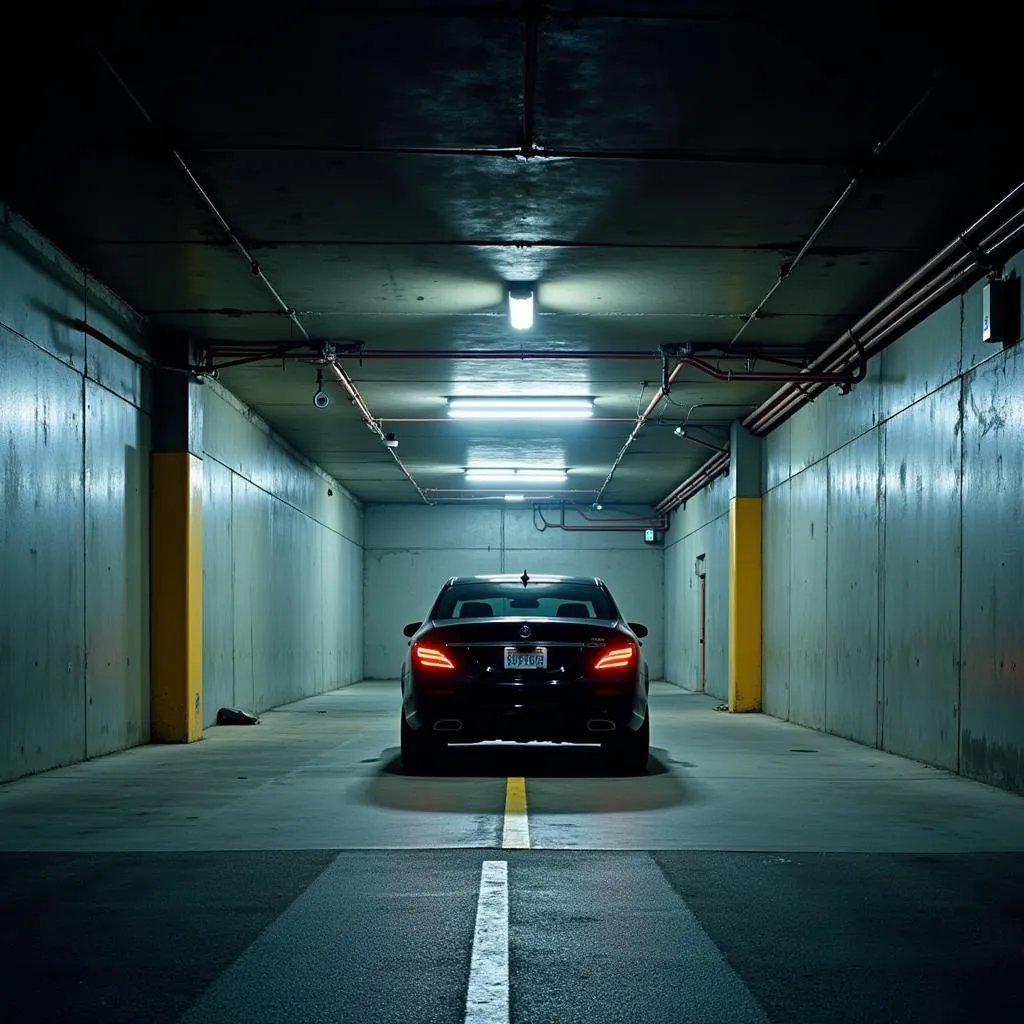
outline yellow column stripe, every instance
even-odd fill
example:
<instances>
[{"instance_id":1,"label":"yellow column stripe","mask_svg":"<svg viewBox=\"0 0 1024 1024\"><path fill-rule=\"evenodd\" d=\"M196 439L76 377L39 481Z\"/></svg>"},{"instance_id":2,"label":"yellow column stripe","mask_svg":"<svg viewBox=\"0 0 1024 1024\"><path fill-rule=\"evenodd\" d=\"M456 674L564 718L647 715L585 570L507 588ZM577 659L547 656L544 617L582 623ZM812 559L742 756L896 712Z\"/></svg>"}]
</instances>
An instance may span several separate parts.
<instances>
[{"instance_id":1,"label":"yellow column stripe","mask_svg":"<svg viewBox=\"0 0 1024 1024\"><path fill-rule=\"evenodd\" d=\"M728 658L729 710L735 712L760 711L762 704L762 511L760 498L745 497L731 499L729 514L729 635Z\"/></svg>"},{"instance_id":2,"label":"yellow column stripe","mask_svg":"<svg viewBox=\"0 0 1024 1024\"><path fill-rule=\"evenodd\" d=\"M202 460L187 452L153 453L151 464L150 574L151 654L151 738L158 742L189 742L203 738L202 685Z\"/></svg>"},{"instance_id":3,"label":"yellow column stripe","mask_svg":"<svg viewBox=\"0 0 1024 1024\"><path fill-rule=\"evenodd\" d=\"M530 841L525 786L525 779L521 777L509 777L507 781L502 844L502 848L511 848L526 849L530 848Z\"/></svg>"}]
</instances>

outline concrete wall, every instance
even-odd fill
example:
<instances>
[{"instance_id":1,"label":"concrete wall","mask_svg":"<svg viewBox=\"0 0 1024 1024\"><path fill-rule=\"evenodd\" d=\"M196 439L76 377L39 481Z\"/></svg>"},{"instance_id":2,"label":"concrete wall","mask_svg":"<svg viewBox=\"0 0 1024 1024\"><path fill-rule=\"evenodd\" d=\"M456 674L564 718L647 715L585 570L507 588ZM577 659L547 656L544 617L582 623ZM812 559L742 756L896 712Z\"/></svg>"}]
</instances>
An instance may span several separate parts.
<instances>
[{"instance_id":1,"label":"concrete wall","mask_svg":"<svg viewBox=\"0 0 1024 1024\"><path fill-rule=\"evenodd\" d=\"M149 740L149 485L151 380L138 317L109 291L93 281L16 215L0 205L0 781L143 743ZM228 393L213 383L204 389L204 713L208 724L224 704L258 710L358 680L362 673L362 511L347 492L288 448ZM83 319L129 352L127 356L71 327Z\"/></svg>"},{"instance_id":2,"label":"concrete wall","mask_svg":"<svg viewBox=\"0 0 1024 1024\"><path fill-rule=\"evenodd\" d=\"M914 328L871 362L867 379L847 397L828 391L766 438L764 466L763 707L766 712L1024 793L1024 406L1024 344L1006 350L982 342L980 283ZM727 696L728 484L722 478L675 513L665 546L665 678L688 688L696 688L698 595L693 559L706 552L708 611L708 692ZM1019 278L1024 271L1024 255L1005 268Z\"/></svg>"},{"instance_id":3,"label":"concrete wall","mask_svg":"<svg viewBox=\"0 0 1024 1024\"><path fill-rule=\"evenodd\" d=\"M691 690L700 690L700 587L696 572L696 559L703 554L702 569L705 575L705 691L725 700L728 692L728 611L729 589L728 536L728 478L720 478L698 494L673 515L670 529L665 539L665 591L664 674L666 680Z\"/></svg>"},{"instance_id":4,"label":"concrete wall","mask_svg":"<svg viewBox=\"0 0 1024 1024\"><path fill-rule=\"evenodd\" d=\"M642 532L569 532L554 528L537 530L531 508L488 509L456 506L372 505L365 509L365 673L368 678L396 678L408 644L401 632L403 624L423 618L444 579L454 575L520 571L591 575L605 579L626 618L647 624L652 633L643 644L652 680L663 676L662 649L662 549L644 543ZM549 522L558 519L558 512L546 512ZM566 522L577 524L570 514Z\"/></svg>"},{"instance_id":5,"label":"concrete wall","mask_svg":"<svg viewBox=\"0 0 1024 1024\"><path fill-rule=\"evenodd\" d=\"M141 365L70 326L73 320L85 320L140 357L141 324L129 309L79 270L13 213L0 204L0 642L0 781L147 741L149 733L148 532L149 374Z\"/></svg>"},{"instance_id":6,"label":"concrete wall","mask_svg":"<svg viewBox=\"0 0 1024 1024\"><path fill-rule=\"evenodd\" d=\"M210 723L221 705L258 711L359 680L363 667L363 563L361 506L343 488L276 438L263 422L221 387L211 383L204 388L204 538L203 543L204 717Z\"/></svg>"},{"instance_id":7,"label":"concrete wall","mask_svg":"<svg viewBox=\"0 0 1024 1024\"><path fill-rule=\"evenodd\" d=\"M846 398L831 391L769 436L766 443L764 708L771 713L1024 793L1024 378L1024 348L1003 349L981 342L980 284L917 326L873 361L868 379Z\"/></svg>"}]
</instances>

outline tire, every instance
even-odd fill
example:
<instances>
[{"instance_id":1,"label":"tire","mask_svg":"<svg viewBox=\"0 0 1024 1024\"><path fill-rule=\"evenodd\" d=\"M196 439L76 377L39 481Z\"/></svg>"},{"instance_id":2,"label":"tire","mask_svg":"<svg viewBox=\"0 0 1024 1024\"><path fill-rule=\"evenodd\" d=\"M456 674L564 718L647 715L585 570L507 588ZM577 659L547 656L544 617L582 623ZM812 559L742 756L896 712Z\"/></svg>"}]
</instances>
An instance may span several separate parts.
<instances>
[{"instance_id":1,"label":"tire","mask_svg":"<svg viewBox=\"0 0 1024 1024\"><path fill-rule=\"evenodd\" d=\"M402 763L404 771L409 774L417 774L425 772L436 758L437 750L428 733L412 729L407 723L404 713L400 713L400 739Z\"/></svg>"},{"instance_id":2,"label":"tire","mask_svg":"<svg viewBox=\"0 0 1024 1024\"><path fill-rule=\"evenodd\" d=\"M636 731L626 730L607 744L606 751L615 766L627 774L642 774L647 766L650 749L650 727L649 712L647 712L640 728Z\"/></svg>"}]
</instances>

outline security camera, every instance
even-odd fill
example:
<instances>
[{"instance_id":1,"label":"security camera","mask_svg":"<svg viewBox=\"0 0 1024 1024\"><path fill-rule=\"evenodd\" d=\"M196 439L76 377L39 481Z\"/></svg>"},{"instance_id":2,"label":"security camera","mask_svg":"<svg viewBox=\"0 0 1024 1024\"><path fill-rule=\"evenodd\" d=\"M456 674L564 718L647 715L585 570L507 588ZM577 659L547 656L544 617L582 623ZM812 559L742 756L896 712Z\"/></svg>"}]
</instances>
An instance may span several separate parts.
<instances>
[{"instance_id":1,"label":"security camera","mask_svg":"<svg viewBox=\"0 0 1024 1024\"><path fill-rule=\"evenodd\" d=\"M330 403L330 398L328 394L322 390L317 390L313 397L313 404L319 409L324 409L328 407Z\"/></svg>"}]
</instances>

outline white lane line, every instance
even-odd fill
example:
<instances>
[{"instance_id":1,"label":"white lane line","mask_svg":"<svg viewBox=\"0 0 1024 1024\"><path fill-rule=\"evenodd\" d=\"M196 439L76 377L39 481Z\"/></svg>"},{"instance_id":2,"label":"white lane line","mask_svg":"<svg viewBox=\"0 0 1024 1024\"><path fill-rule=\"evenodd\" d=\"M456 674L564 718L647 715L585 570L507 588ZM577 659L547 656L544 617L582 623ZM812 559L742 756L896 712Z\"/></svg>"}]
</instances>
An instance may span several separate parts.
<instances>
[{"instance_id":1,"label":"white lane line","mask_svg":"<svg viewBox=\"0 0 1024 1024\"><path fill-rule=\"evenodd\" d=\"M465 1024L509 1024L508 886L506 861L483 861L466 1005Z\"/></svg>"},{"instance_id":2,"label":"white lane line","mask_svg":"<svg viewBox=\"0 0 1024 1024\"><path fill-rule=\"evenodd\" d=\"M506 849L530 849L530 837L524 777L509 777L507 783L502 840L502 847Z\"/></svg>"}]
</instances>

